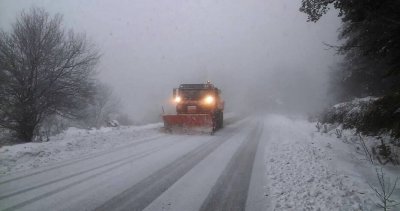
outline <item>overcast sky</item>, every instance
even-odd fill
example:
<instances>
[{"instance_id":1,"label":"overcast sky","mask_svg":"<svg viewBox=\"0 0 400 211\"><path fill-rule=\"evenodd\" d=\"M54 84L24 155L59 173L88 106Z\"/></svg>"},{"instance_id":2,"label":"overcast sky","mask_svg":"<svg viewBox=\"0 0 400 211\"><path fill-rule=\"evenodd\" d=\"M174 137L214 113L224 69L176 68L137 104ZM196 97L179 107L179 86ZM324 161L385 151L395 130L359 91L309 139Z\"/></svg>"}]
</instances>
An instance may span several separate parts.
<instances>
[{"instance_id":1,"label":"overcast sky","mask_svg":"<svg viewBox=\"0 0 400 211\"><path fill-rule=\"evenodd\" d=\"M305 113L317 110L328 100L327 87L327 73L339 60L334 51L327 49L323 42L335 44L337 39L337 32L340 22L334 11L324 17L317 23L307 23L305 15L299 12L300 0L121 0L0 0L0 28L8 30L18 14L23 10L35 6L44 8L52 14L59 13L63 14L65 27L73 29L78 32L85 32L97 45L103 55L98 67L101 80L113 86L122 99L126 112L136 121L157 121L162 106L168 107L173 87L177 87L180 83L200 83L210 80L222 90L226 103L227 110L236 112L260 110L274 110L278 108L285 111Z\"/></svg>"}]
</instances>

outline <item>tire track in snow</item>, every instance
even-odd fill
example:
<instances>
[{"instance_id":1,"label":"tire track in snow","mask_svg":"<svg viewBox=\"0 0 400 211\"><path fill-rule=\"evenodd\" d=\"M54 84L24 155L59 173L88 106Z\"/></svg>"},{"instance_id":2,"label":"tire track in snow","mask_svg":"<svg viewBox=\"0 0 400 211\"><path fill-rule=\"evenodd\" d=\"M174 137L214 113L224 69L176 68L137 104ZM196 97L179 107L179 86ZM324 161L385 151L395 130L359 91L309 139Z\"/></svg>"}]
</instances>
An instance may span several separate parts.
<instances>
[{"instance_id":1,"label":"tire track in snow","mask_svg":"<svg viewBox=\"0 0 400 211\"><path fill-rule=\"evenodd\" d=\"M50 191L28 200L21 203L15 205L4 210L4 211L8 211L17 210L20 208L24 207L39 200L50 196L54 194L62 191L66 189L80 184L86 181L94 178L99 176L112 170L123 166L141 158L145 157L162 149L162 147L158 147L160 148L156 150L153 149L153 152L140 156L135 159L129 160L119 164L110 168L108 168L96 174L92 175L90 175L82 179L69 184L65 185L54 190Z\"/></svg>"},{"instance_id":2,"label":"tire track in snow","mask_svg":"<svg viewBox=\"0 0 400 211\"><path fill-rule=\"evenodd\" d=\"M206 143L198 147L187 153L161 169L155 172L145 179L126 190L95 209L99 211L104 210L142 210L145 208L159 196L197 164L211 153L222 144L235 135L235 128L224 129L232 132L228 135L212 139Z\"/></svg>"},{"instance_id":3,"label":"tire track in snow","mask_svg":"<svg viewBox=\"0 0 400 211\"><path fill-rule=\"evenodd\" d=\"M174 143L168 143L145 151L140 153L125 157L126 158L119 159L114 162L111 162L98 167L87 170L55 180L50 181L46 183L35 186L15 192L5 195L1 196L0 199L1 200L17 195L45 186L49 185L84 174L85 173L106 167L111 165L111 167L104 170L98 173L90 175L84 178L69 184L63 186L35 197L13 206L4 210L15 210L22 207L41 199L49 196L66 189L82 183L88 180L99 176L110 171L128 164L132 162L148 156L164 149L174 146L174 145L184 141L184 140L180 139ZM118 164L113 166L113 164Z\"/></svg>"},{"instance_id":4,"label":"tire track in snow","mask_svg":"<svg viewBox=\"0 0 400 211\"><path fill-rule=\"evenodd\" d=\"M31 173L16 177L2 181L0 181L0 185L32 176L47 172L53 170L67 166L75 164L79 162L99 157L116 152L117 151L122 150L140 145L146 143L161 139L162 138L166 136L167 135L159 135L161 136L152 137L143 139L139 141L126 145L114 148L114 149L103 152L95 153L96 154L91 154L82 158L82 157L75 160L65 161L66 163L61 164L53 167L47 168L46 169ZM6 177L10 175L7 175L3 177Z\"/></svg>"},{"instance_id":5,"label":"tire track in snow","mask_svg":"<svg viewBox=\"0 0 400 211\"><path fill-rule=\"evenodd\" d=\"M258 144L259 144L263 128L262 124L258 123L256 127L248 137L246 141L243 142L234 155L219 178L204 202L203 203L200 209L201 211L216 210L245 210L249 186L254 162Z\"/></svg>"}]
</instances>

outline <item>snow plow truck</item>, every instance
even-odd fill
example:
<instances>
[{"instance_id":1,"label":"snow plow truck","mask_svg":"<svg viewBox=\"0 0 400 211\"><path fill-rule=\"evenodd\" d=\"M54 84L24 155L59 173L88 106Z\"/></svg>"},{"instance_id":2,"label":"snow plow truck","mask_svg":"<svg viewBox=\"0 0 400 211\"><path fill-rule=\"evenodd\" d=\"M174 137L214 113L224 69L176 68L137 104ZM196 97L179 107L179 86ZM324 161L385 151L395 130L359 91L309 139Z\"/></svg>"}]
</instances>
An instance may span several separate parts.
<instances>
[{"instance_id":1,"label":"snow plow truck","mask_svg":"<svg viewBox=\"0 0 400 211\"><path fill-rule=\"evenodd\" d=\"M224 102L221 98L221 91L208 81L206 84L182 84L177 88L173 88L173 100L176 105L176 114L172 115L163 115L164 126L166 130L171 132L175 131L209 133L212 134L217 130L223 127L223 118Z\"/></svg>"}]
</instances>

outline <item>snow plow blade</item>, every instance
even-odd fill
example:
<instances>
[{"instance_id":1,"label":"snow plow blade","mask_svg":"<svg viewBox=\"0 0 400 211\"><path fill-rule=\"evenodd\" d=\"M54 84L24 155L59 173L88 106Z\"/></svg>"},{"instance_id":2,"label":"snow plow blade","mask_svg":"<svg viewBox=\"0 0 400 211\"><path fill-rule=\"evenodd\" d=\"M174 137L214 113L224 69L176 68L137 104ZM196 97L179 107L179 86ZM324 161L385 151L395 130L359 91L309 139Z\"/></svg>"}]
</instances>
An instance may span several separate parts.
<instances>
[{"instance_id":1,"label":"snow plow blade","mask_svg":"<svg viewBox=\"0 0 400 211\"><path fill-rule=\"evenodd\" d=\"M212 118L212 116L208 114L180 114L176 115L165 115L163 116L164 126L165 129L170 132L182 132L186 133L187 132L212 133L214 130Z\"/></svg>"}]
</instances>

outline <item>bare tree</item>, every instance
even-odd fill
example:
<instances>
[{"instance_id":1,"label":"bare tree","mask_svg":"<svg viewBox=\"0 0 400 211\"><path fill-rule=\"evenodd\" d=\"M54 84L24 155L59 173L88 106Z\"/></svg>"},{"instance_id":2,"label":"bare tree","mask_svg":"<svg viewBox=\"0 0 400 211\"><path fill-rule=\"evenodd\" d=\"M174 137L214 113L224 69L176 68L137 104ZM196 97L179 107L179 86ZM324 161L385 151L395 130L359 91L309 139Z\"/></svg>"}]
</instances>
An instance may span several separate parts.
<instances>
[{"instance_id":1,"label":"bare tree","mask_svg":"<svg viewBox=\"0 0 400 211\"><path fill-rule=\"evenodd\" d=\"M87 123L91 126L99 127L105 124L111 118L113 114L115 115L118 113L121 106L120 100L114 93L113 88L106 84L99 82L95 85L96 89L96 92L90 105L87 110Z\"/></svg>"},{"instance_id":2,"label":"bare tree","mask_svg":"<svg viewBox=\"0 0 400 211\"><path fill-rule=\"evenodd\" d=\"M26 12L22 12L13 25L10 32L0 31L0 75L2 79L0 83L0 126L15 131L20 141L31 141L39 125L47 116L55 114L70 118L76 118L78 110L82 109L93 94L94 74L93 69L99 58L99 54L87 40L84 34L77 34L70 30L68 31L62 28L62 16L58 14L54 16L39 8L33 8Z\"/></svg>"},{"instance_id":3,"label":"bare tree","mask_svg":"<svg viewBox=\"0 0 400 211\"><path fill-rule=\"evenodd\" d=\"M379 184L379 189L374 187L373 186L369 184L370 188L375 191L375 193L378 198L380 202L376 204L379 208L381 208L385 211L389 210L399 205L400 205L400 203L399 203L392 199L391 198L392 195L397 186L397 183L399 179L397 176L393 184L390 183L390 178L385 178L385 175L381 167L379 172L377 168L376 169L376 173Z\"/></svg>"}]
</instances>

